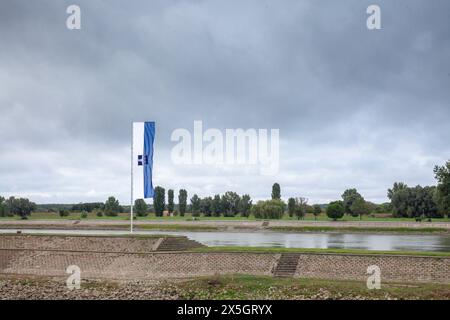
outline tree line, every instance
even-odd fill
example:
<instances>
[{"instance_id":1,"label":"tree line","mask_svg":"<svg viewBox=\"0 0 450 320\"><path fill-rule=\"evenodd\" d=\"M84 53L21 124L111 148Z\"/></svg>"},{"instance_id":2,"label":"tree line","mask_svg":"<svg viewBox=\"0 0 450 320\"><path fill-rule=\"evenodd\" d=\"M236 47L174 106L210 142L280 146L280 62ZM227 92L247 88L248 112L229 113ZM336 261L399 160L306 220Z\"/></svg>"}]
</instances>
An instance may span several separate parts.
<instances>
[{"instance_id":1,"label":"tree line","mask_svg":"<svg viewBox=\"0 0 450 320\"><path fill-rule=\"evenodd\" d=\"M6 199L0 195L0 217L11 217L15 215L19 216L23 219L27 219L27 218L36 208L36 204L28 199L26 198L16 198L12 196Z\"/></svg>"},{"instance_id":2,"label":"tree line","mask_svg":"<svg viewBox=\"0 0 450 320\"><path fill-rule=\"evenodd\" d=\"M231 191L209 197L200 198L196 193L188 200L188 191L180 188L177 198L179 203L175 204L175 194L173 189L167 190L167 204L165 188L156 186L152 205L148 205L143 199L137 199L133 205L137 216L145 216L152 211L158 217L163 216L165 211L170 215L184 216L188 211L194 218L202 215L206 217L233 217L238 216L247 217L251 215L259 219L280 219L285 214L298 219L303 219L306 213L312 214L317 218L324 210L329 218L336 220L341 218L346 214L355 217L361 217L373 213L390 213L395 217L402 217L415 218L416 220L440 218L450 215L450 160L443 166L434 166L434 175L437 182L437 186L420 186L410 187L401 182L397 182L386 192L390 202L381 204L375 204L366 200L355 188L348 188L341 196L341 200L333 201L325 205L314 204L310 205L305 197L289 198L286 204L281 198L281 187L277 182L272 185L271 199L254 203L248 194L239 195L238 193ZM98 216L116 216L125 210L116 198L111 196L104 203L100 202L74 204L70 209L65 205L58 209L59 216L68 216L71 212L81 212L81 218L87 217L87 213L94 212ZM36 204L25 198L19 198L11 197L7 199L0 196L0 217L19 215L24 220L37 208ZM51 207L48 212L56 212Z\"/></svg>"}]
</instances>

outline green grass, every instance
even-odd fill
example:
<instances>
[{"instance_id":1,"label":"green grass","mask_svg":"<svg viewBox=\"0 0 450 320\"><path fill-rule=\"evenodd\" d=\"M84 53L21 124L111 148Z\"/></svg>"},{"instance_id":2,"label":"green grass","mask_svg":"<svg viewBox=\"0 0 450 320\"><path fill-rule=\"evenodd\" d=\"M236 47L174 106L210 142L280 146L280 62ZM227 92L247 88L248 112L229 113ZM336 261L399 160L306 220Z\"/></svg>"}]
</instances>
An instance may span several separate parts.
<instances>
[{"instance_id":1,"label":"green grass","mask_svg":"<svg viewBox=\"0 0 450 320\"><path fill-rule=\"evenodd\" d=\"M78 213L72 213L67 217L60 217L57 213L35 212L28 218L31 220L129 220L129 213L121 213L115 217L101 216L103 217L97 217L95 213L89 213L87 219L81 219L80 214ZM400 218L363 216L362 220L358 217L354 217L346 215L338 221L381 221L404 222L415 222L415 218ZM187 214L183 217L179 216L169 217L157 217L153 213L145 217L136 218L140 221L190 221L194 219L191 214ZM249 218L239 216L233 217L205 217L203 216L195 219L200 220L215 221L219 220L230 221L257 221L254 216L247 217ZM317 221L333 221L324 214L322 214L317 217ZM307 214L302 221L316 221L315 217L311 214ZM15 216L13 217L0 217L0 220L20 220L20 217ZM450 222L450 218L441 218L439 219L433 219L432 222ZM288 220L297 221L297 218L284 215L281 220Z\"/></svg>"},{"instance_id":2,"label":"green grass","mask_svg":"<svg viewBox=\"0 0 450 320\"><path fill-rule=\"evenodd\" d=\"M277 227L268 227L268 229L272 231L285 232L368 232L391 233L449 233L449 230L445 228L420 228L394 227L341 227L319 226L281 226Z\"/></svg>"},{"instance_id":3,"label":"green grass","mask_svg":"<svg viewBox=\"0 0 450 320\"><path fill-rule=\"evenodd\" d=\"M450 299L450 285L440 284L415 284L382 283L380 290L368 290L365 281L347 281L289 278L277 278L265 276L233 275L225 276L203 277L180 283L176 285L181 299L195 300L200 299L280 299L284 300L291 299L386 299Z\"/></svg>"},{"instance_id":4,"label":"green grass","mask_svg":"<svg viewBox=\"0 0 450 320\"><path fill-rule=\"evenodd\" d=\"M137 230L152 230L173 231L217 231L220 229L213 226L190 225L182 225L170 224L166 225L162 224L157 224L159 225L136 225L135 228ZM129 227L128 225L125 227Z\"/></svg>"},{"instance_id":5,"label":"green grass","mask_svg":"<svg viewBox=\"0 0 450 320\"><path fill-rule=\"evenodd\" d=\"M352 249L327 249L305 248L290 248L268 247L251 247L229 246L219 246L217 247L203 247L194 249L191 251L200 252L244 252L267 253L300 253L337 254L354 254L356 255L361 254L368 255L366 254L381 255L402 255L419 256L442 257L450 257L450 252L433 252L411 251L388 251L374 250Z\"/></svg>"}]
</instances>

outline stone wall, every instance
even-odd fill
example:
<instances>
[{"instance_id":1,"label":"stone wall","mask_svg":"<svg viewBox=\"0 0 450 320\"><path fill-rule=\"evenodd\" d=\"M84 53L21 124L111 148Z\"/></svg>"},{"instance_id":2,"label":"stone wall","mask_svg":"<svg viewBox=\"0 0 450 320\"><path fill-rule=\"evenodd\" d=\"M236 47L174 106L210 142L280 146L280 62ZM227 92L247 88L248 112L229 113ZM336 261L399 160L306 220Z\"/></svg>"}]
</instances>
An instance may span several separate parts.
<instances>
[{"instance_id":1,"label":"stone wall","mask_svg":"<svg viewBox=\"0 0 450 320\"><path fill-rule=\"evenodd\" d=\"M381 278L386 281L413 282L433 282L450 283L450 258L436 257L387 255L321 254L301 254L299 260L295 274L296 277L327 279L337 279L366 280L368 276L367 272L367 268L372 265L379 266L381 273Z\"/></svg>"},{"instance_id":2,"label":"stone wall","mask_svg":"<svg viewBox=\"0 0 450 320\"><path fill-rule=\"evenodd\" d=\"M159 241L160 237L118 237L90 236L66 236L60 235L56 236L34 235L0 235L0 249L21 249L44 250L79 251L123 252L149 252L155 250Z\"/></svg>"},{"instance_id":3,"label":"stone wall","mask_svg":"<svg viewBox=\"0 0 450 320\"><path fill-rule=\"evenodd\" d=\"M81 267L82 277L100 279L144 280L226 274L273 275L282 253L242 252L157 252L148 250L158 238L100 237L80 237L22 236L0 236L0 274L13 274L55 276L67 276L65 270L70 264ZM367 267L373 265L380 266L382 281L450 283L450 258L439 257L385 255L328 254L297 253L297 267L293 277L305 278L355 280L367 281Z\"/></svg>"}]
</instances>

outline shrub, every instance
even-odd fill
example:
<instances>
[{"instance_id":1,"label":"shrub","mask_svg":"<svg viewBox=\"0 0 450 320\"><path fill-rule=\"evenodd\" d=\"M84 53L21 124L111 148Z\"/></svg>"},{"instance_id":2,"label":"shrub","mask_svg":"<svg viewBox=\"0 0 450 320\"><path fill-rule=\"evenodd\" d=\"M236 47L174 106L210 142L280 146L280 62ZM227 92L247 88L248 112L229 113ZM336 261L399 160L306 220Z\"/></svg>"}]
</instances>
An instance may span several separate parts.
<instances>
[{"instance_id":1,"label":"shrub","mask_svg":"<svg viewBox=\"0 0 450 320\"><path fill-rule=\"evenodd\" d=\"M88 215L87 211L82 211L80 216L82 220L83 219L85 219L89 216Z\"/></svg>"},{"instance_id":2,"label":"shrub","mask_svg":"<svg viewBox=\"0 0 450 320\"><path fill-rule=\"evenodd\" d=\"M134 206L137 216L143 217L148 215L148 208L146 202L142 199L138 199L136 200L135 201Z\"/></svg>"},{"instance_id":3,"label":"shrub","mask_svg":"<svg viewBox=\"0 0 450 320\"><path fill-rule=\"evenodd\" d=\"M60 217L65 217L69 216L70 213L69 210L63 209L59 209L59 211L58 212Z\"/></svg>"},{"instance_id":4,"label":"shrub","mask_svg":"<svg viewBox=\"0 0 450 320\"><path fill-rule=\"evenodd\" d=\"M334 201L336 202L331 202L327 207L326 212L327 216L335 221L343 217L345 210L345 208L342 201Z\"/></svg>"},{"instance_id":5,"label":"shrub","mask_svg":"<svg viewBox=\"0 0 450 320\"><path fill-rule=\"evenodd\" d=\"M251 211L254 216L259 219L279 219L282 217L284 209L284 202L280 200L269 200L265 201L258 201L258 203L252 206Z\"/></svg>"}]
</instances>

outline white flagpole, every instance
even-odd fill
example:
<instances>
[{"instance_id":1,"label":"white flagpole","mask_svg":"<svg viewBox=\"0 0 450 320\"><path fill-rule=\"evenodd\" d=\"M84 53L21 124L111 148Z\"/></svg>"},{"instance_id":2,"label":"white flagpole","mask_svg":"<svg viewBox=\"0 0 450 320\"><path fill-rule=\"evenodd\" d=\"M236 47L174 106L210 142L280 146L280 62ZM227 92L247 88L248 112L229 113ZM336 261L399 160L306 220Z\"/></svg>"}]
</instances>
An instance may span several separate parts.
<instances>
[{"instance_id":1,"label":"white flagpole","mask_svg":"<svg viewBox=\"0 0 450 320\"><path fill-rule=\"evenodd\" d=\"M133 151L133 146L134 140L133 133L133 121L131 127L132 128L131 133L131 194L130 213L130 233L133 233L133 204L134 206L133 199L133 166L134 162Z\"/></svg>"}]
</instances>

